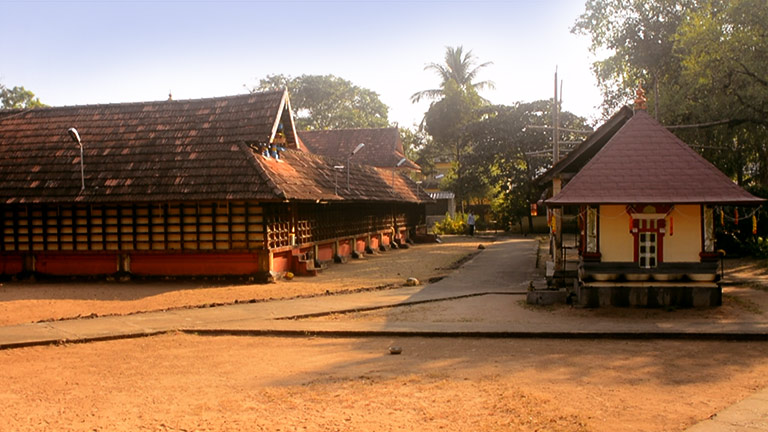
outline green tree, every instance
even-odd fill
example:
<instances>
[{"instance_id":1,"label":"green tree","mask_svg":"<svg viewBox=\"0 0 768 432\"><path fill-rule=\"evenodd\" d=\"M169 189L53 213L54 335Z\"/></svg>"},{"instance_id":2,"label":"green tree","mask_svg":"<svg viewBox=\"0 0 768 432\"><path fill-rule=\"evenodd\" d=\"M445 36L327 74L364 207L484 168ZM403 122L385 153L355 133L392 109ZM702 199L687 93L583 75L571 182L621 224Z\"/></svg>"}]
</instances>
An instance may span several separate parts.
<instances>
[{"instance_id":1,"label":"green tree","mask_svg":"<svg viewBox=\"0 0 768 432\"><path fill-rule=\"evenodd\" d=\"M27 90L22 86L16 86L12 88L8 88L0 83L0 106L4 109L31 108L42 107L47 107L31 91Z\"/></svg>"},{"instance_id":2,"label":"green tree","mask_svg":"<svg viewBox=\"0 0 768 432\"><path fill-rule=\"evenodd\" d=\"M573 33L591 36L590 51L596 55L608 51L607 57L593 62L593 70L603 94L604 114L609 115L625 103L640 82L648 91L649 104L657 118L667 105L660 100L660 95L665 95L676 86L669 76L679 74L679 62L673 57L674 36L686 13L695 6L696 0L588 0L585 5L585 11L577 20L572 29Z\"/></svg>"},{"instance_id":3,"label":"green tree","mask_svg":"<svg viewBox=\"0 0 768 432\"><path fill-rule=\"evenodd\" d=\"M344 79L331 75L303 75L294 77L278 74L261 79L258 86L248 89L252 92L274 90L286 88L289 90L298 130L307 130L357 128L370 128L389 127L388 107L379 99L379 95L371 90L359 87Z\"/></svg>"},{"instance_id":4,"label":"green tree","mask_svg":"<svg viewBox=\"0 0 768 432\"><path fill-rule=\"evenodd\" d=\"M535 101L508 106L500 105L490 106L482 109L482 118L466 126L464 132L468 148L464 156L464 165L467 172L473 177L482 179L493 193L492 203L497 220L505 226L522 221L527 216L529 229L533 229L530 214L530 204L538 201L543 191L534 181L551 165L551 132L540 128L533 128L528 126L551 126L552 101ZM561 127L577 130L586 129L586 120L569 112L560 112ZM562 137L570 141L576 137Z\"/></svg>"},{"instance_id":5,"label":"green tree","mask_svg":"<svg viewBox=\"0 0 768 432\"><path fill-rule=\"evenodd\" d=\"M463 136L463 128L468 124L478 119L478 109L489 103L479 96L478 91L485 88L493 88L493 83L489 81L474 82L481 69L492 63L488 62L477 65L477 60L470 51L464 52L463 46L446 48L444 64L433 63L426 65L425 70L431 70L437 73L441 80L439 88L417 92L410 99L415 103L424 98L433 99L422 123L422 127L433 139L421 149L417 161L424 167L428 167L437 161L449 162L453 164L452 171L447 177L445 184L456 194L458 202L463 206L473 195L482 195L484 190L481 179L466 175L462 160L462 156L466 149L466 143Z\"/></svg>"},{"instance_id":6,"label":"green tree","mask_svg":"<svg viewBox=\"0 0 768 432\"><path fill-rule=\"evenodd\" d=\"M473 90L476 92L487 88L494 89L494 83L490 81L473 82L482 68L492 64L492 62L486 62L476 66L476 59L471 50L464 53L462 45L457 47L446 47L446 52L444 58L445 64L431 63L426 66L424 70L431 70L437 73L441 80L440 88L420 91L411 96L411 100L414 104L422 99L438 100L445 96L445 88L448 82L454 82L461 90L466 91Z\"/></svg>"},{"instance_id":7,"label":"green tree","mask_svg":"<svg viewBox=\"0 0 768 432\"><path fill-rule=\"evenodd\" d=\"M682 82L687 93L703 110L714 112L707 117L729 113L729 118L739 121L747 121L768 126L768 3L764 0L714 0L705 2L697 9L690 12L687 18L681 25L675 37L675 52L682 65Z\"/></svg>"},{"instance_id":8,"label":"green tree","mask_svg":"<svg viewBox=\"0 0 768 432\"><path fill-rule=\"evenodd\" d=\"M603 91L606 115L628 100L638 82L645 82L649 92L649 107L661 124L695 126L672 130L699 151L719 168L743 185L755 184L768 185L768 86L768 5L765 0L588 0L586 10L577 21L572 31L591 36L593 53L608 52L606 57L594 63L593 68Z\"/></svg>"},{"instance_id":9,"label":"green tree","mask_svg":"<svg viewBox=\"0 0 768 432\"><path fill-rule=\"evenodd\" d=\"M479 117L478 109L483 105L483 101L472 87L462 89L454 81L450 80L443 85L443 99L432 103L425 116L425 131L432 137L431 148L427 149L427 154L435 160L451 161L453 165L452 173L448 177L447 185L456 195L457 201L463 205L470 198L471 192L479 190L481 183L478 179L467 175L463 162L463 156L467 149L468 142L465 140L464 127Z\"/></svg>"},{"instance_id":10,"label":"green tree","mask_svg":"<svg viewBox=\"0 0 768 432\"><path fill-rule=\"evenodd\" d=\"M429 145L431 138L421 131L415 131L409 128L401 128L399 130L400 137L404 147L405 155L411 160L416 161L425 147Z\"/></svg>"}]
</instances>

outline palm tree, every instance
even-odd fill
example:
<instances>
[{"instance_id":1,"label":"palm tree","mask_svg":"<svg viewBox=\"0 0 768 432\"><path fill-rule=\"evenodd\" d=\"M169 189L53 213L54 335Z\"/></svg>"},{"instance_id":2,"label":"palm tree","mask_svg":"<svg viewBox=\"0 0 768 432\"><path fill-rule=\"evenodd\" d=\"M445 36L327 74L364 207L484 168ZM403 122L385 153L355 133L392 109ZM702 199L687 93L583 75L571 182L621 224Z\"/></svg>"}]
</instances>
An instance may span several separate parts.
<instances>
[{"instance_id":1,"label":"palm tree","mask_svg":"<svg viewBox=\"0 0 768 432\"><path fill-rule=\"evenodd\" d=\"M440 89L434 89L419 91L411 96L412 103L418 103L422 98L433 99L439 99L443 97L445 85L448 81L453 81L463 90L473 89L480 90L487 88L492 89L496 87L492 81L472 82L476 77L480 69L493 63L491 62L486 62L474 67L476 59L472 54L471 49L464 54L462 45L457 47L446 47L445 60L445 64L431 63L425 66L424 70L433 70L440 76L442 80Z\"/></svg>"}]
</instances>

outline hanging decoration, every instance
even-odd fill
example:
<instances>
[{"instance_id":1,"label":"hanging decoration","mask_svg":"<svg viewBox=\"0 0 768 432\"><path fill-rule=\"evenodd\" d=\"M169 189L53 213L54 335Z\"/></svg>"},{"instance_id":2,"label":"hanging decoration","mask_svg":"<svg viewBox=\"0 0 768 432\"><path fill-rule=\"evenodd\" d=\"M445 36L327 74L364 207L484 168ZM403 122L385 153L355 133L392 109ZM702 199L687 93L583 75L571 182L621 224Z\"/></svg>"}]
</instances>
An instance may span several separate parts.
<instances>
[{"instance_id":1,"label":"hanging decoration","mask_svg":"<svg viewBox=\"0 0 768 432\"><path fill-rule=\"evenodd\" d=\"M669 234L670 236L674 235L674 218L671 216L670 215L669 222Z\"/></svg>"},{"instance_id":2,"label":"hanging decoration","mask_svg":"<svg viewBox=\"0 0 768 432\"><path fill-rule=\"evenodd\" d=\"M757 220L756 215L753 215L752 218L752 234L755 235L757 234Z\"/></svg>"},{"instance_id":3,"label":"hanging decoration","mask_svg":"<svg viewBox=\"0 0 768 432\"><path fill-rule=\"evenodd\" d=\"M721 207L720 212L720 219L721 227L723 227L725 226L724 215L724 211Z\"/></svg>"},{"instance_id":4,"label":"hanging decoration","mask_svg":"<svg viewBox=\"0 0 768 432\"><path fill-rule=\"evenodd\" d=\"M734 221L736 226L738 226L739 222L739 217L738 208L735 208L734 211Z\"/></svg>"}]
</instances>

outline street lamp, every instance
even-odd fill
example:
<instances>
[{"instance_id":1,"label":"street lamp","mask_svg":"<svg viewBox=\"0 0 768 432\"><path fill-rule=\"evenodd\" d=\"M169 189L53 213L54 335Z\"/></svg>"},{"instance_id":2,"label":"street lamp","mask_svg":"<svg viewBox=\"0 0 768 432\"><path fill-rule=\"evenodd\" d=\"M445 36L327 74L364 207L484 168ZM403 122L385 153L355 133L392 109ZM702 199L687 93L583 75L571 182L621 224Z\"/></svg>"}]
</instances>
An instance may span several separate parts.
<instances>
[{"instance_id":1,"label":"street lamp","mask_svg":"<svg viewBox=\"0 0 768 432\"><path fill-rule=\"evenodd\" d=\"M362 149L365 145L364 143L360 143L355 147L347 158L347 165L346 163L347 171L347 189L351 188L350 187L350 181L349 166L350 158L353 156Z\"/></svg>"},{"instance_id":2,"label":"street lamp","mask_svg":"<svg viewBox=\"0 0 768 432\"><path fill-rule=\"evenodd\" d=\"M407 160L407 158L403 158L397 162L395 166L392 170L392 194L394 194L394 188L395 174L396 168L397 168L403 165Z\"/></svg>"},{"instance_id":3,"label":"street lamp","mask_svg":"<svg viewBox=\"0 0 768 432\"><path fill-rule=\"evenodd\" d=\"M84 179L84 170L83 149L83 145L81 139L77 130L73 127L67 130L68 133L72 140L79 145L80 153L81 182L81 192L85 190Z\"/></svg>"}]
</instances>

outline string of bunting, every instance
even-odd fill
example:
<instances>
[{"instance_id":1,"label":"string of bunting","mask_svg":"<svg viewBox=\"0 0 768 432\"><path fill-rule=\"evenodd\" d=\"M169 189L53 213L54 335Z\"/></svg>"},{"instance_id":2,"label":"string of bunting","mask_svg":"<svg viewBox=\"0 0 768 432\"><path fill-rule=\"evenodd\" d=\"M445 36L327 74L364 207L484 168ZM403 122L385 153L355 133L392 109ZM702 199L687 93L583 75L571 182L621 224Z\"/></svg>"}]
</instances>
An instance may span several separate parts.
<instances>
[{"instance_id":1,"label":"string of bunting","mask_svg":"<svg viewBox=\"0 0 768 432\"><path fill-rule=\"evenodd\" d=\"M719 211L720 219L720 224L724 227L727 220L733 222L737 227L741 218L738 207L734 208L734 214L732 217L726 214L721 206L715 210ZM759 206L747 214L742 217L745 219L751 219L752 223L752 234L756 235L758 231L758 217L761 213L762 206ZM632 214L625 210L617 215L606 215L598 211L598 217L602 219L614 219L628 215L629 217L629 230L633 230L633 221ZM560 215L561 221L566 222L586 217L586 210L581 210L575 215ZM548 209L547 216L547 225L554 231L556 231L557 225L556 219L552 211ZM664 219L669 218L669 235L674 235L674 217L670 215L672 208L664 214Z\"/></svg>"}]
</instances>

